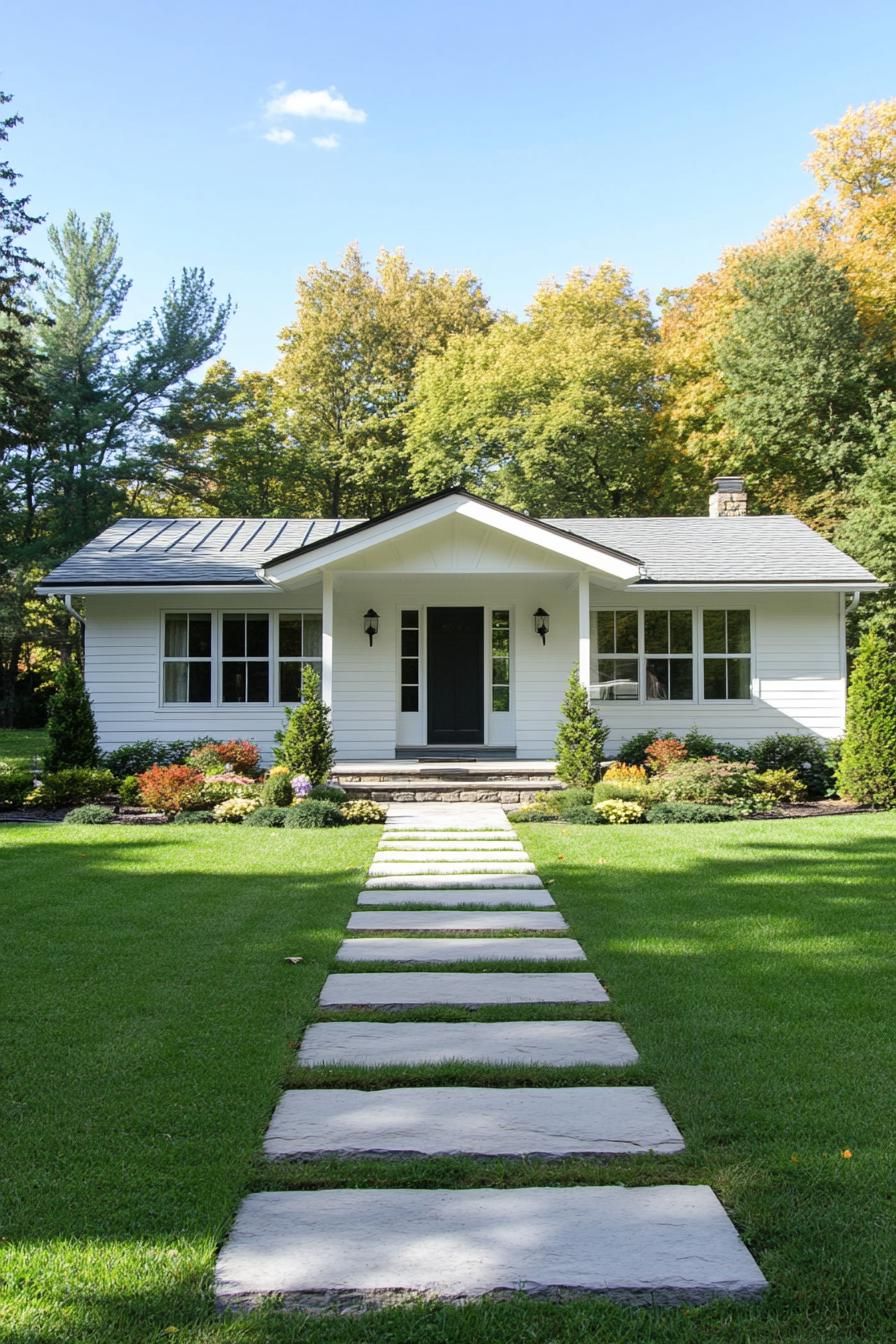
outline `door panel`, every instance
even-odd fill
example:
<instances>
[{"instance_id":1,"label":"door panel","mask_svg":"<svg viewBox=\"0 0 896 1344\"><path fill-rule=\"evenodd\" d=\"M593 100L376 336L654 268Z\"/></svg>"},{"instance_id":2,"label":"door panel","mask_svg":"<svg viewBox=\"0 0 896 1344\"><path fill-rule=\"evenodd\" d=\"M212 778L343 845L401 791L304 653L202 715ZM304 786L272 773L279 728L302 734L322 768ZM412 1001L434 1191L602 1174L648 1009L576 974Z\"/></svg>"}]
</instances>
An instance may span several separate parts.
<instances>
[{"instance_id":1,"label":"door panel","mask_svg":"<svg viewBox=\"0 0 896 1344\"><path fill-rule=\"evenodd\" d=\"M482 744L484 729L484 609L480 607L432 607L427 610L428 743L433 744Z\"/></svg>"}]
</instances>

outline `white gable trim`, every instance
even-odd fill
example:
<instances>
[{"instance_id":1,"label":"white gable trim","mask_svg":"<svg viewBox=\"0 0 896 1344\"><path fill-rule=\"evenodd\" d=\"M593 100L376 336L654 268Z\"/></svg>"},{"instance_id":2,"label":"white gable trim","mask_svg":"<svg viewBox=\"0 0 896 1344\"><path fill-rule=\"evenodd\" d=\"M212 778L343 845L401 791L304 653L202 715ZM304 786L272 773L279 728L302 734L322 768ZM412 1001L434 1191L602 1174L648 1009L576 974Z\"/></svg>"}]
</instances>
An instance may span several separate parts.
<instances>
[{"instance_id":1,"label":"white gable trim","mask_svg":"<svg viewBox=\"0 0 896 1344\"><path fill-rule=\"evenodd\" d=\"M371 524L361 526L354 532L332 538L307 552L261 566L255 571L261 580L278 585L327 568L334 562L346 560L384 542L409 534L448 516L460 515L553 554L563 556L575 565L595 572L625 584L636 582L642 572L639 563L607 550L596 543L588 543L517 514L461 494L450 494Z\"/></svg>"}]
</instances>

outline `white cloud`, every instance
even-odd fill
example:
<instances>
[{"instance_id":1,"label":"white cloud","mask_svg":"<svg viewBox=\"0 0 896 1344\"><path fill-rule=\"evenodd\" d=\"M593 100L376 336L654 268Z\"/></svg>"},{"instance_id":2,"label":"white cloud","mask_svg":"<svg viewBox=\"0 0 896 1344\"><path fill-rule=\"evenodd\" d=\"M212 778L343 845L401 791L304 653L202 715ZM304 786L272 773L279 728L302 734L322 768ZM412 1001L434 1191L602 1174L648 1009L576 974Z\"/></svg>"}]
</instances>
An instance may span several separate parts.
<instances>
[{"instance_id":1,"label":"white cloud","mask_svg":"<svg viewBox=\"0 0 896 1344\"><path fill-rule=\"evenodd\" d=\"M312 142L318 149L328 151L336 150L339 146L340 141L338 136L334 134L318 137L313 137Z\"/></svg>"},{"instance_id":2,"label":"white cloud","mask_svg":"<svg viewBox=\"0 0 896 1344\"><path fill-rule=\"evenodd\" d=\"M368 114L362 109L352 107L343 96L334 89L313 91L302 89L295 89L291 91L279 93L267 102L264 113L270 118L291 117L357 123L365 122Z\"/></svg>"},{"instance_id":3,"label":"white cloud","mask_svg":"<svg viewBox=\"0 0 896 1344\"><path fill-rule=\"evenodd\" d=\"M295 131L285 128L271 128L265 134L265 139L273 144L282 145L292 142L295 138Z\"/></svg>"}]
</instances>

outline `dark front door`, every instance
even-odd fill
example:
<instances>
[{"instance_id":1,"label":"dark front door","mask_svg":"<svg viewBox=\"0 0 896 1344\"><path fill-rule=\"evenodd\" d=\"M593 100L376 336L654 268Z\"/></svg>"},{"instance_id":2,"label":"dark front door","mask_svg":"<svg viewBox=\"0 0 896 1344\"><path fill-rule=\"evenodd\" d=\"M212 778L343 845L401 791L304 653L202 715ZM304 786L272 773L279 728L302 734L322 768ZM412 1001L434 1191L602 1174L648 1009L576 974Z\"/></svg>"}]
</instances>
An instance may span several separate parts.
<instances>
[{"instance_id":1,"label":"dark front door","mask_svg":"<svg viewBox=\"0 0 896 1344\"><path fill-rule=\"evenodd\" d=\"M483 742L484 718L484 686L483 671L484 609L477 607L430 607L427 614L428 718L428 743L433 744L478 744Z\"/></svg>"}]
</instances>

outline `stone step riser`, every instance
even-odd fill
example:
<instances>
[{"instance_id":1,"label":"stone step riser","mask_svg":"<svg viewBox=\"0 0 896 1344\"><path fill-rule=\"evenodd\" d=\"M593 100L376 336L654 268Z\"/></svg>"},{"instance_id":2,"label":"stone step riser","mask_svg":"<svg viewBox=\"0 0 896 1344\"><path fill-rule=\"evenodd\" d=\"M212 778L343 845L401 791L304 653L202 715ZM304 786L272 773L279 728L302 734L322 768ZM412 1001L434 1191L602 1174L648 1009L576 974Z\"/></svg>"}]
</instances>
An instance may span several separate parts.
<instances>
[{"instance_id":1,"label":"stone step riser","mask_svg":"<svg viewBox=\"0 0 896 1344\"><path fill-rule=\"evenodd\" d=\"M262 1192L245 1199L216 1266L215 1296L219 1308L245 1308L277 1294L285 1306L313 1310L383 1306L414 1295L459 1302L514 1290L564 1300L571 1295L603 1295L630 1305L700 1304L718 1297L756 1298L768 1285L710 1187L662 1186L641 1188L601 1187L459 1190L346 1190Z\"/></svg>"},{"instance_id":2,"label":"stone step riser","mask_svg":"<svg viewBox=\"0 0 896 1344\"><path fill-rule=\"evenodd\" d=\"M341 1156L446 1156L543 1158L591 1157L680 1152L685 1146L681 1135L652 1087L507 1088L421 1087L363 1091L348 1089L300 1089L285 1092L273 1115L264 1142L264 1155L273 1160Z\"/></svg>"},{"instance_id":3,"label":"stone step riser","mask_svg":"<svg viewBox=\"0 0 896 1344\"><path fill-rule=\"evenodd\" d=\"M409 874L399 872L388 875L369 877L363 890L398 888L406 890L454 889L465 890L529 889L544 891L541 880L537 875L521 874L504 876L492 874Z\"/></svg>"}]
</instances>

